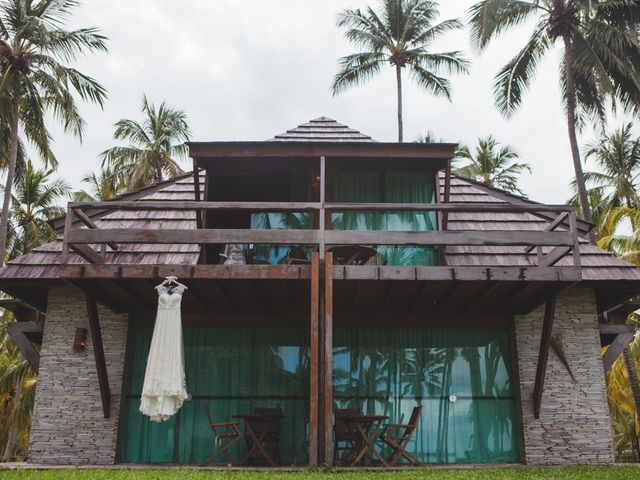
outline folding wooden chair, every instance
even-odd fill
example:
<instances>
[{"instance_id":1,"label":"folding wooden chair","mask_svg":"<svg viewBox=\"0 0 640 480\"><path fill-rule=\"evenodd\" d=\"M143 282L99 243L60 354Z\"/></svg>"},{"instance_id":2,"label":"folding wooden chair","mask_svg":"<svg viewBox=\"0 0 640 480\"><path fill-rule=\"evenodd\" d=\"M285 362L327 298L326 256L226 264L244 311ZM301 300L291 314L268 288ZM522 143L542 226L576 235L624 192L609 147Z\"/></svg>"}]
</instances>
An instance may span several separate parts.
<instances>
[{"instance_id":1,"label":"folding wooden chair","mask_svg":"<svg viewBox=\"0 0 640 480\"><path fill-rule=\"evenodd\" d=\"M229 449L242 439L242 434L239 428L239 423L234 421L230 422L213 422L207 404L204 408L212 434L214 438L214 444L220 448L205 460L200 466L204 466L210 463L221 455L223 455L229 460L230 464L235 466L237 463L229 451Z\"/></svg>"},{"instance_id":2,"label":"folding wooden chair","mask_svg":"<svg viewBox=\"0 0 640 480\"><path fill-rule=\"evenodd\" d=\"M384 427L380 435L380 439L392 448L393 452L388 461L389 466L395 466L403 456L414 465L422 465L413 455L407 453L406 448L416 429L420 418L423 406L416 406L413 410L408 424L389 424Z\"/></svg>"},{"instance_id":3,"label":"folding wooden chair","mask_svg":"<svg viewBox=\"0 0 640 480\"><path fill-rule=\"evenodd\" d=\"M345 460L341 457L340 452L346 452L346 457L352 452L354 445L360 438L357 432L344 421L344 417L352 416L361 414L360 408L347 408L343 409L335 409L334 434L334 461Z\"/></svg>"},{"instance_id":4,"label":"folding wooden chair","mask_svg":"<svg viewBox=\"0 0 640 480\"><path fill-rule=\"evenodd\" d=\"M269 429L262 438L261 442L262 444L272 457L275 462L278 463L279 457L279 443L282 427L282 420L279 418L275 419L271 418L262 422L253 422L253 428L257 436L260 437L266 429ZM279 407L268 408L270 407L255 407L254 413L258 415L282 415L282 409Z\"/></svg>"}]
</instances>

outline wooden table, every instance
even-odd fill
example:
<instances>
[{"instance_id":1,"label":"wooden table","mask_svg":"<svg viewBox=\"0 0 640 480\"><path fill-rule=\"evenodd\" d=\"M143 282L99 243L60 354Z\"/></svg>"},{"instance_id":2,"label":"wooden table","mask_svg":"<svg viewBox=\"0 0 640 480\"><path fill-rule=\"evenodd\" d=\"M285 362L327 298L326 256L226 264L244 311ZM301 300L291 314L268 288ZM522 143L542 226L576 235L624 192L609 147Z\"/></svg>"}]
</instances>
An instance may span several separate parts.
<instances>
[{"instance_id":1,"label":"wooden table","mask_svg":"<svg viewBox=\"0 0 640 480\"><path fill-rule=\"evenodd\" d=\"M271 466L276 467L277 465L261 443L267 435L275 429L276 423L285 417L281 414L261 413L254 413L252 414L237 414L232 417L244 420L247 434L247 437L252 443L246 455L240 461L240 465L245 465L258 451ZM258 436L255 429L256 424L265 425L265 427Z\"/></svg>"},{"instance_id":2,"label":"wooden table","mask_svg":"<svg viewBox=\"0 0 640 480\"><path fill-rule=\"evenodd\" d=\"M346 415L341 418L349 428L352 428L360 437L355 443L352 452L347 455L347 461L352 460L349 466L361 465L364 461L367 453L372 454L378 459L383 466L389 467L385 460L375 448L375 442L381 427L383 421L388 419L388 416L374 415Z\"/></svg>"},{"instance_id":3,"label":"wooden table","mask_svg":"<svg viewBox=\"0 0 640 480\"><path fill-rule=\"evenodd\" d=\"M345 246L338 246L332 247L328 250L333 253L335 262L341 265L364 265L368 260L376 255L377 251L374 247L365 245L347 245Z\"/></svg>"}]
</instances>

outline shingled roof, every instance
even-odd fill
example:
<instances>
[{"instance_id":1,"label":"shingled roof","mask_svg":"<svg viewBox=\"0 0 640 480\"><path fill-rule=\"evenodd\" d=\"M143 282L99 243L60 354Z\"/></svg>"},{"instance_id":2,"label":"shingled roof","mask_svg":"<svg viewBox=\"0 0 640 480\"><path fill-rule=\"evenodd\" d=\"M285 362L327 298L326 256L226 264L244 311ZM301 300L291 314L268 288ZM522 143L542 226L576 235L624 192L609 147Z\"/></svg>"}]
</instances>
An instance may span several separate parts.
<instances>
[{"instance_id":1,"label":"shingled roof","mask_svg":"<svg viewBox=\"0 0 640 480\"><path fill-rule=\"evenodd\" d=\"M125 264L139 264L196 265L199 257L199 246L186 244L160 245L124 244L115 252L107 251L106 263ZM491 246L447 247L445 254L446 264L454 266L535 266L535 254L524 254L524 247ZM195 212L154 210L150 211L117 211L101 216L95 223L101 228L138 228L161 229L166 228L197 229ZM529 213L450 213L448 226L449 230L542 230L550 223L550 219ZM583 281L640 281L640 269L582 240L580 247ZM28 254L12 260L8 265L0 270L0 278L45 279L57 279L62 241L60 239L35 249ZM522 203L524 199L461 177L453 176L451 184L450 201L454 203ZM295 137L301 141L310 141L314 135L324 135L324 140L333 141L342 134L344 141L373 141L371 138L325 117L320 117L281 135L276 136L276 140L290 140ZM125 196L121 200L150 201L192 200L195 196L193 176L188 174ZM78 256L70 254L69 263L87 263ZM557 265L569 265L571 259L565 258ZM205 178L202 172L200 177L201 193Z\"/></svg>"},{"instance_id":2,"label":"shingled roof","mask_svg":"<svg viewBox=\"0 0 640 480\"><path fill-rule=\"evenodd\" d=\"M269 141L286 141L309 142L375 142L371 137L338 122L330 118L322 116L300 125L274 137Z\"/></svg>"}]
</instances>

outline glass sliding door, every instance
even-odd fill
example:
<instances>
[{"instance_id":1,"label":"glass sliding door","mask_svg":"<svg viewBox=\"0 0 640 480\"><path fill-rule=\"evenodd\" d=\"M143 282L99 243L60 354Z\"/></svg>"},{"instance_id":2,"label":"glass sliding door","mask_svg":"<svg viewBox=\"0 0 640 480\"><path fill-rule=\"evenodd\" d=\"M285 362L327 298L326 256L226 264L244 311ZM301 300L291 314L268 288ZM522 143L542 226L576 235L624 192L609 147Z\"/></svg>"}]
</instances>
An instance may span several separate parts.
<instances>
[{"instance_id":1,"label":"glass sliding door","mask_svg":"<svg viewBox=\"0 0 640 480\"><path fill-rule=\"evenodd\" d=\"M511 362L509 335L507 329L404 329L336 328L334 335L334 396L335 408L359 408L366 414L388 415L390 423L407 423L414 405L423 405L423 411L417 430L408 449L421 461L427 463L496 463L517 462L519 458L519 437Z\"/></svg>"},{"instance_id":2,"label":"glass sliding door","mask_svg":"<svg viewBox=\"0 0 640 480\"><path fill-rule=\"evenodd\" d=\"M251 413L255 407L281 407L284 416L279 447L281 464L307 464L309 406L308 389L309 381L308 330L304 328L236 328L201 327L184 329L185 359L188 391L192 396L175 417L164 423L151 422L138 411L152 328L133 328L127 367L128 379L120 432L119 457L122 463L160 463L199 464L214 451L213 439L206 420L204 405L208 406L214 421L231 421L234 414ZM242 442L233 453L238 458L247 451Z\"/></svg>"},{"instance_id":3,"label":"glass sliding door","mask_svg":"<svg viewBox=\"0 0 640 480\"><path fill-rule=\"evenodd\" d=\"M352 203L421 203L426 204L435 202L435 177L433 172L348 172L336 172L333 182L333 201ZM337 230L423 231L435 230L437 226L435 212L415 211L387 212L354 211L332 213L331 217L332 229ZM377 246L381 265L406 266L424 266L437 265L437 255L435 249L428 247L409 247Z\"/></svg>"}]
</instances>

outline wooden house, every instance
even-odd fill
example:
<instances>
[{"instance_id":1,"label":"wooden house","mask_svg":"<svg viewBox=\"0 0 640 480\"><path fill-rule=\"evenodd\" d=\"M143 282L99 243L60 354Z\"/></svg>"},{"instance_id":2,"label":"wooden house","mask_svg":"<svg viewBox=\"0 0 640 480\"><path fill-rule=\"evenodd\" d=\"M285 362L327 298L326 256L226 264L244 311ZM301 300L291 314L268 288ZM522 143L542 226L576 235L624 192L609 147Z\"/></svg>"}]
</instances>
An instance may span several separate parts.
<instances>
[{"instance_id":1,"label":"wooden house","mask_svg":"<svg viewBox=\"0 0 640 480\"><path fill-rule=\"evenodd\" d=\"M0 269L0 288L17 300L10 304L18 319L11 334L39 374L28 458L35 464L201 463L215 448L204 410L206 404L216 422L262 407L282 409L278 456L279 465L333 464L335 410L351 408L406 424L415 405L423 406L416 431L406 449L422 463L511 463L544 464L605 463L613 461L611 425L605 392L605 372L634 334L624 323L628 299L640 292L640 270L588 243L587 234L592 227L565 205L544 205L450 174L455 144L382 143L324 116L262 142L190 142L193 173L126 194L114 201L69 203L66 216L54 222L60 237ZM170 274L189 287L182 302L187 386L192 398L168 423L151 423L137 411L157 300L154 286ZM223 264L230 246L235 246L245 264ZM235 454L242 455L243 443L237 444ZM603 358L600 346L610 345Z\"/></svg>"}]
</instances>

